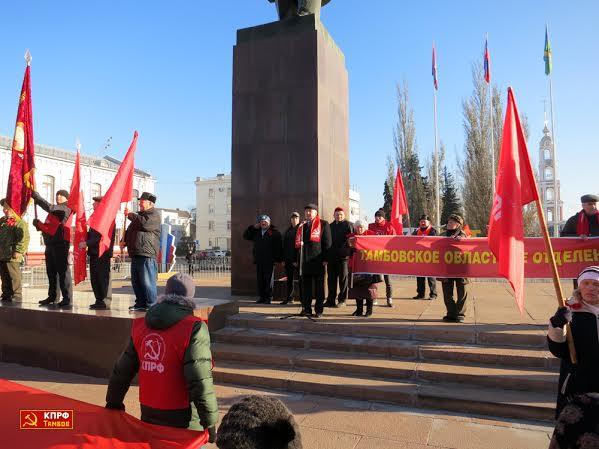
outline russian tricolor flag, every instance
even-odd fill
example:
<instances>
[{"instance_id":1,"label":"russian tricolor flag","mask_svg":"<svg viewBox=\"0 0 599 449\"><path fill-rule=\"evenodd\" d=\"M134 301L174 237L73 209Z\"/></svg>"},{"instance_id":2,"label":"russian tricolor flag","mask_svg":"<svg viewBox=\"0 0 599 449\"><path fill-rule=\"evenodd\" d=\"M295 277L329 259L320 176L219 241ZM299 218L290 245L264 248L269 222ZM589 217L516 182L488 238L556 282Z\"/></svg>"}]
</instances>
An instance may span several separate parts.
<instances>
[{"instance_id":1,"label":"russian tricolor flag","mask_svg":"<svg viewBox=\"0 0 599 449\"><path fill-rule=\"evenodd\" d=\"M484 75L485 81L490 85L491 73L490 60L490 56L488 48L488 41L486 38L485 42L484 63Z\"/></svg>"},{"instance_id":2,"label":"russian tricolor flag","mask_svg":"<svg viewBox=\"0 0 599 449\"><path fill-rule=\"evenodd\" d=\"M432 73L434 85L435 90L438 90L437 66L436 61L436 52L434 43L433 42L432 57Z\"/></svg>"}]
</instances>

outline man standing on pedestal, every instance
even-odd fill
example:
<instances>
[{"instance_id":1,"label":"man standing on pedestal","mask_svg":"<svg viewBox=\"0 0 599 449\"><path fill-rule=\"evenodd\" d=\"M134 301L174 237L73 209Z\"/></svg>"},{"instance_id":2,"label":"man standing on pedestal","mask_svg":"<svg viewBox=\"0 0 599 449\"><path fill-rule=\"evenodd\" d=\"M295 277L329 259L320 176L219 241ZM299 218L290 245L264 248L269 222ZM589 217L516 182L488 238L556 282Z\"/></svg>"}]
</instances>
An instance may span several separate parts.
<instances>
[{"instance_id":1,"label":"man standing on pedestal","mask_svg":"<svg viewBox=\"0 0 599 449\"><path fill-rule=\"evenodd\" d=\"M131 222L125 233L125 241L131 260L131 282L136 297L135 304L128 309L131 311L145 311L156 302L157 296L157 263L156 259L158 254L160 234L160 217L155 208L156 196L148 192L143 192L139 199L139 213L129 213L126 209L127 217Z\"/></svg>"},{"instance_id":2,"label":"man standing on pedestal","mask_svg":"<svg viewBox=\"0 0 599 449\"><path fill-rule=\"evenodd\" d=\"M72 277L68 262L70 242L70 229L65 225L71 213L71 209L67 205L69 194L66 190L59 190L56 194L56 205L51 205L36 192L32 192L32 200L48 213L44 223L34 218L33 223L37 230L41 231L45 247L45 256L46 270L49 283L48 298L39 302L42 307L56 302L60 291L63 299L56 306L65 308L71 306L72 298Z\"/></svg>"},{"instance_id":3,"label":"man standing on pedestal","mask_svg":"<svg viewBox=\"0 0 599 449\"><path fill-rule=\"evenodd\" d=\"M287 279L287 297L281 304L283 305L293 303L294 289L294 280L297 276L298 268L298 252L295 246L295 241L300 219L300 214L294 211L290 217L290 225L283 237L283 258L285 266L285 270ZM298 289L300 293L300 301L301 299L301 283L298 278Z\"/></svg>"},{"instance_id":4,"label":"man standing on pedestal","mask_svg":"<svg viewBox=\"0 0 599 449\"><path fill-rule=\"evenodd\" d=\"M392 224L385 219L385 213L383 209L379 209L375 214L375 222L368 225L368 230L374 235L396 235L396 232ZM393 307L392 296L392 288L389 276L384 274L384 280L386 285L386 289L387 307ZM374 302L375 306L377 304L376 299Z\"/></svg>"},{"instance_id":5,"label":"man standing on pedestal","mask_svg":"<svg viewBox=\"0 0 599 449\"><path fill-rule=\"evenodd\" d=\"M282 250L282 240L280 232L271 224L271 218L267 215L261 215L255 224L248 227L244 233L243 238L253 242L253 257L256 267L258 294L259 298L255 303L262 304L271 304L273 293L273 280L274 264L282 260L281 254Z\"/></svg>"},{"instance_id":6,"label":"man standing on pedestal","mask_svg":"<svg viewBox=\"0 0 599 449\"><path fill-rule=\"evenodd\" d=\"M90 279L95 298L95 303L89 306L91 310L101 310L107 308L105 300L112 298L111 287L111 270L110 263L113 253L113 249L115 241L115 226L114 224L111 239L111 244L101 257L99 254L99 248L102 235L92 228L89 229L86 241L79 244L80 248L87 248L87 252L90 262ZM93 198L93 210L96 210L102 200L102 196Z\"/></svg>"},{"instance_id":7,"label":"man standing on pedestal","mask_svg":"<svg viewBox=\"0 0 599 449\"><path fill-rule=\"evenodd\" d=\"M302 284L302 316L312 316L312 298L316 297L315 310L317 319L322 316L324 303L324 279L328 253L331 247L331 233L329 223L318 216L318 208L316 204L311 203L305 206L305 221L298 228L296 239L296 248L300 250L300 276Z\"/></svg>"},{"instance_id":8,"label":"man standing on pedestal","mask_svg":"<svg viewBox=\"0 0 599 449\"><path fill-rule=\"evenodd\" d=\"M348 237L355 232L353 224L345 219L345 213L342 207L337 207L334 212L334 216L335 220L330 224L332 245L328 255L328 263L327 267L328 281L328 297L324 307L337 307L345 304L348 291L348 264L350 253L350 248L348 245ZM339 287L338 305L336 303L337 283Z\"/></svg>"},{"instance_id":9,"label":"man standing on pedestal","mask_svg":"<svg viewBox=\"0 0 599 449\"><path fill-rule=\"evenodd\" d=\"M11 208L7 204L6 199L1 199L0 204L3 208L4 215L0 220L0 276L2 284L2 292L1 299L2 303L18 302L22 301L22 287L20 266L24 259L29 243L29 233L27 223L23 220L15 215Z\"/></svg>"},{"instance_id":10,"label":"man standing on pedestal","mask_svg":"<svg viewBox=\"0 0 599 449\"><path fill-rule=\"evenodd\" d=\"M428 284L430 293L429 294L429 299L432 300L437 297L436 286L436 278L432 277L417 277L417 295L412 299L424 299L426 290L425 279ZM431 224L429 216L425 214L420 217L419 228L414 231L412 235L417 236L437 236L438 234L436 229Z\"/></svg>"}]
</instances>

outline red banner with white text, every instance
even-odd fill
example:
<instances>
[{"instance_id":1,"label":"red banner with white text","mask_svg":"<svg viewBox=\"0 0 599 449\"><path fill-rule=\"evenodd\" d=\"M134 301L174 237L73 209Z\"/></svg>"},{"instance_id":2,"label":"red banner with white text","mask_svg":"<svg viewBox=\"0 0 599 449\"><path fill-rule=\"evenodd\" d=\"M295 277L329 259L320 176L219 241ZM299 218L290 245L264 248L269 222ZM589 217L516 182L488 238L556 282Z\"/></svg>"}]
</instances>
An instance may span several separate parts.
<instances>
[{"instance_id":1,"label":"red banner with white text","mask_svg":"<svg viewBox=\"0 0 599 449\"><path fill-rule=\"evenodd\" d=\"M458 240L446 237L384 236L356 236L356 251L353 257L353 273L371 273L460 278L502 278L498 273L497 261L490 249L486 238L467 238ZM599 238L591 238L584 240L577 238L554 238L552 242L560 276L564 278L576 278L581 270L591 265L599 265ZM552 274L542 238L525 238L525 278L551 278Z\"/></svg>"}]
</instances>

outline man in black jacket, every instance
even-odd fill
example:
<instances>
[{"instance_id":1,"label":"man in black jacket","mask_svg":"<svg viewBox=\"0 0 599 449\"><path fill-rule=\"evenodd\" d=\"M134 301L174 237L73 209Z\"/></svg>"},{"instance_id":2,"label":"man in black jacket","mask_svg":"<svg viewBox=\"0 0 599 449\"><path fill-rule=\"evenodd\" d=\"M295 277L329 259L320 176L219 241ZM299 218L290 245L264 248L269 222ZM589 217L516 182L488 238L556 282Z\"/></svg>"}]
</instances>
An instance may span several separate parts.
<instances>
[{"instance_id":1,"label":"man in black jacket","mask_svg":"<svg viewBox=\"0 0 599 449\"><path fill-rule=\"evenodd\" d=\"M425 299L425 289L426 291L425 279L428 284L430 293L429 298L431 301L437 297L436 286L436 277L417 277L417 295L412 298L415 299ZM436 229L431 224L429 216L425 214L420 217L419 226L413 233L414 236L437 236L438 234Z\"/></svg>"},{"instance_id":2,"label":"man in black jacket","mask_svg":"<svg viewBox=\"0 0 599 449\"><path fill-rule=\"evenodd\" d=\"M334 212L334 220L330 225L332 244L331 248L328 254L328 263L327 267L328 281L328 297L324 307L336 307L344 305L348 291L348 264L350 253L350 248L348 245L348 239L350 235L354 233L354 228L352 223L345 219L345 213L342 207L337 207ZM338 306L336 303L337 284L339 284Z\"/></svg>"},{"instance_id":3,"label":"man in black jacket","mask_svg":"<svg viewBox=\"0 0 599 449\"><path fill-rule=\"evenodd\" d=\"M299 226L298 230L300 238L299 243L301 267L300 275L302 283L302 302L303 308L301 314L303 316L312 316L312 300L315 295L316 299L315 308L316 318L322 317L324 302L324 276L328 253L331 247L331 232L329 223L318 216L318 208L316 204L311 203L305 206L305 221Z\"/></svg>"},{"instance_id":4,"label":"man in black jacket","mask_svg":"<svg viewBox=\"0 0 599 449\"><path fill-rule=\"evenodd\" d=\"M115 241L115 225L113 225L111 244L101 257L99 254L99 246L102 235L90 227L88 232L86 241L79 244L80 248L87 248L90 264L90 277L92 289L95 297L95 303L90 305L90 309L97 310L108 308L104 300L112 298L111 284L110 273L111 275L110 263L113 253L113 248ZM93 197L93 209L95 210L99 205L103 197Z\"/></svg>"},{"instance_id":5,"label":"man in black jacket","mask_svg":"<svg viewBox=\"0 0 599 449\"><path fill-rule=\"evenodd\" d=\"M300 216L298 212L293 212L290 217L290 225L283 238L283 258L285 265L285 269L287 280L287 297L281 304L293 303L294 280L298 271L298 252L295 247L295 241L300 220ZM301 299L301 284L298 279L300 297Z\"/></svg>"},{"instance_id":6,"label":"man in black jacket","mask_svg":"<svg viewBox=\"0 0 599 449\"><path fill-rule=\"evenodd\" d=\"M45 254L46 270L49 284L48 293L48 298L39 302L41 306L54 304L61 292L63 298L56 306L63 308L71 307L72 297L72 280L68 262L70 242L70 229L65 225L71 213L71 209L67 205L69 194L66 190L59 190L56 194L56 205L51 205L37 192L32 192L32 198L36 204L49 214L43 223L37 219L33 219L33 224L36 229L42 232L45 248Z\"/></svg>"},{"instance_id":7,"label":"man in black jacket","mask_svg":"<svg viewBox=\"0 0 599 449\"><path fill-rule=\"evenodd\" d=\"M144 311L156 302L157 294L156 282L157 278L157 264L156 260L159 248L160 230L160 217L154 206L157 199L155 195L144 191L139 198L140 213L135 213L126 211L127 217L131 222L125 233L125 241L131 260L131 282L136 297L135 304L128 309L132 311Z\"/></svg>"},{"instance_id":8,"label":"man in black jacket","mask_svg":"<svg viewBox=\"0 0 599 449\"><path fill-rule=\"evenodd\" d=\"M244 240L253 241L253 257L256 267L258 294L259 298L255 303L262 304L270 304L272 300L273 290L273 278L274 264L281 261L282 240L280 232L271 224L271 218L267 215L260 215L256 224L248 226L243 235Z\"/></svg>"}]
</instances>

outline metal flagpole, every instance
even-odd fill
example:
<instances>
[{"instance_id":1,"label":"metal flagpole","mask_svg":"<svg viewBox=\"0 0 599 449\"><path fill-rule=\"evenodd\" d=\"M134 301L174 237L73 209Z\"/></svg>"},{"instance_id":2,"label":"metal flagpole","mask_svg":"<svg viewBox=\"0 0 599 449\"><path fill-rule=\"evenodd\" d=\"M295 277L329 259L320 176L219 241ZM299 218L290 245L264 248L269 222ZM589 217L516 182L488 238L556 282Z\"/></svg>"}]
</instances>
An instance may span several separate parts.
<instances>
[{"instance_id":1,"label":"metal flagpole","mask_svg":"<svg viewBox=\"0 0 599 449\"><path fill-rule=\"evenodd\" d=\"M554 201L554 218L553 222L554 226L553 231L554 237L559 237L559 223L560 219L559 202L559 198L557 186L557 167L556 144L556 139L554 121L553 99L552 90L552 55L548 30L548 25L546 24L546 52L545 57L547 58L546 63L546 73L549 79L550 102L551 116L551 130L552 138L553 160L554 171L553 174L553 183L554 193L553 197Z\"/></svg>"},{"instance_id":2,"label":"metal flagpole","mask_svg":"<svg viewBox=\"0 0 599 449\"><path fill-rule=\"evenodd\" d=\"M496 178L495 154L494 141L494 117L493 100L493 96L491 84L490 71L490 66L489 69L489 80L488 84L489 92L490 118L490 140L491 148L492 170L492 188L491 190L492 200L493 202L495 188ZM486 35L486 47L485 51L488 52L488 32ZM488 63L490 64L490 59ZM485 56L486 59L486 53Z\"/></svg>"},{"instance_id":3,"label":"metal flagpole","mask_svg":"<svg viewBox=\"0 0 599 449\"><path fill-rule=\"evenodd\" d=\"M435 178L435 185L436 207L436 223L438 230L440 227L440 209L439 186L439 182L438 149L437 118L437 96L435 87L433 85L434 101L434 156Z\"/></svg>"}]
</instances>

